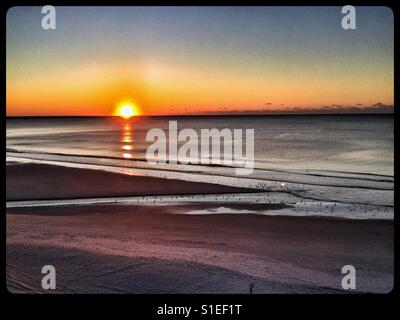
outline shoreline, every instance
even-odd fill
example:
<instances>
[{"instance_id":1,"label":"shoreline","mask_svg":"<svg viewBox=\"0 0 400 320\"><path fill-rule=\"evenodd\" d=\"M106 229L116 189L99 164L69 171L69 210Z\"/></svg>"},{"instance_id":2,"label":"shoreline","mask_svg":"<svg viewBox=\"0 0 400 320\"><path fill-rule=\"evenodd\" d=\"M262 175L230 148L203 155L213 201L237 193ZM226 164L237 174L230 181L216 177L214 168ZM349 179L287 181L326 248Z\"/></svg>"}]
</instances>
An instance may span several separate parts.
<instances>
[{"instance_id":1,"label":"shoreline","mask_svg":"<svg viewBox=\"0 0 400 320\"><path fill-rule=\"evenodd\" d=\"M78 199L57 200L60 203L52 203L50 201L26 201L7 202L6 207L9 214L25 214L34 215L38 214L45 215L49 214L41 211L50 209L61 211L69 210L69 208L92 208L93 206L116 207L121 206L134 208L139 207L147 208L156 207L169 207L178 208L176 212L169 214L190 215L242 215L246 216L251 215L257 215L275 217L286 217L306 219L340 220L361 221L393 222L393 219L377 218L366 217L366 218L339 216L316 215L297 215L291 214L286 211L273 214L276 211L292 208L292 206L283 204L263 204L260 209L256 204L242 203L221 203L217 204L207 203L185 203L187 202L173 204L169 203L136 203L112 200L108 201L102 201L96 198L93 202L89 202L85 203L85 200L93 200L91 199ZM68 200L72 200L72 203L67 203ZM80 202L73 203L77 200ZM53 213L51 215L58 215ZM203 195L208 196L208 194ZM126 198L131 199L131 197Z\"/></svg>"},{"instance_id":2,"label":"shoreline","mask_svg":"<svg viewBox=\"0 0 400 320\"><path fill-rule=\"evenodd\" d=\"M194 212L193 210L188 214L209 214L222 212L288 216L312 216L364 220L394 220L394 209L391 203L392 191L341 188L337 187L313 186L313 187L292 183L281 184L273 181L244 179L235 181L235 178L227 184L216 176L201 179L194 176L188 177L179 173L168 177L143 175L142 171L133 169L132 174L56 165L32 163L28 164L18 164L6 166L6 208L79 206L88 205L150 205L154 206L167 205L200 204L204 207ZM239 182L242 181L251 181L251 185ZM242 204L245 208L237 209ZM278 210L270 210L273 206Z\"/></svg>"}]
</instances>

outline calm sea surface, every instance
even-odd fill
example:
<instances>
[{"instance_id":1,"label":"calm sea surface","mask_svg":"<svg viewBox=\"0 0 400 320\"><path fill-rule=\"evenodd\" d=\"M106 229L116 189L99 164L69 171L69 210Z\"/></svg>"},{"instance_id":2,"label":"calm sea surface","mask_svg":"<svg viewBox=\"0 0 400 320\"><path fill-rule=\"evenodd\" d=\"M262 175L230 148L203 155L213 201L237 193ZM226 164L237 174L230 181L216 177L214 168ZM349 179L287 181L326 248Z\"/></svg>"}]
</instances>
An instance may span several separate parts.
<instances>
[{"instance_id":1,"label":"calm sea surface","mask_svg":"<svg viewBox=\"0 0 400 320\"><path fill-rule=\"evenodd\" d=\"M124 159L145 159L146 149L152 143L146 141L146 133L153 128L162 128L168 133L169 120L178 120L178 129L191 128L200 134L201 129L223 128L238 129L255 129L255 167L287 170L304 169L326 170L393 175L394 153L394 121L392 115L368 115L316 116L234 116L202 117L139 117L128 120L124 120L112 117L96 118L7 118L7 150L24 152L57 153L72 155L86 155L100 157L112 157Z\"/></svg>"}]
</instances>

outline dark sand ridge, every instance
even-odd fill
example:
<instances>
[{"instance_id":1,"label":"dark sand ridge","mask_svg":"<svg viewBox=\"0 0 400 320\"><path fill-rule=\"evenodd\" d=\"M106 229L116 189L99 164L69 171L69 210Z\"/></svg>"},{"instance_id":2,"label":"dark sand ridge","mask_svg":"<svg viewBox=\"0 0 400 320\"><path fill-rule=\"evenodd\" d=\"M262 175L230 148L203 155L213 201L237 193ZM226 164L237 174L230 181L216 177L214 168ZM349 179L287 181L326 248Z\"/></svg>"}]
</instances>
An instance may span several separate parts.
<instances>
[{"instance_id":1,"label":"dark sand ridge","mask_svg":"<svg viewBox=\"0 0 400 320\"><path fill-rule=\"evenodd\" d=\"M13 200L58 199L64 199L100 197L155 195L211 194L220 193L251 192L258 191L254 189L239 188L214 184L195 182L189 182L181 180L139 176L132 176L107 172L98 170L92 170L40 164L21 164L19 165L10 165L6 167L6 197L7 201Z\"/></svg>"}]
</instances>

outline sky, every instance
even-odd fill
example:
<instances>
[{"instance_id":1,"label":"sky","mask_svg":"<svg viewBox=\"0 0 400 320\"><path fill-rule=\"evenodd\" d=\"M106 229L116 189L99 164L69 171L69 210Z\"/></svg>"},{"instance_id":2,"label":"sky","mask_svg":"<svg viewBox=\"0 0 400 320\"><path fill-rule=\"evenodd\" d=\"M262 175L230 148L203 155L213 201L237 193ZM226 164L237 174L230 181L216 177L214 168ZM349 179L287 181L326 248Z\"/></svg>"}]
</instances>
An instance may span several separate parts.
<instances>
[{"instance_id":1,"label":"sky","mask_svg":"<svg viewBox=\"0 0 400 320\"><path fill-rule=\"evenodd\" d=\"M394 28L392 11L385 7L356 7L356 30L344 30L341 25L342 16L341 7L56 7L56 30L43 30L41 24L41 7L13 7L7 12L6 27L6 116L43 116L112 115L121 101L132 101L143 115L203 114L293 112L343 112L347 110L368 111L393 110L394 96Z\"/></svg>"}]
</instances>

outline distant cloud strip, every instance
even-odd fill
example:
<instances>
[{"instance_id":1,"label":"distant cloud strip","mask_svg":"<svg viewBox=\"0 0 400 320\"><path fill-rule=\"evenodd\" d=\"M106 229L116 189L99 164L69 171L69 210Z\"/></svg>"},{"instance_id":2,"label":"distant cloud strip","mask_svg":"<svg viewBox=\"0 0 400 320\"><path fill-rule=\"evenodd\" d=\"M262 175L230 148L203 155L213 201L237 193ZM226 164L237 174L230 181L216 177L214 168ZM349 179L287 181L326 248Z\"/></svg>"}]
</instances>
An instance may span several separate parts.
<instances>
[{"instance_id":1,"label":"distant cloud strip","mask_svg":"<svg viewBox=\"0 0 400 320\"><path fill-rule=\"evenodd\" d=\"M206 113L210 114L267 114L265 115L272 114L352 114L356 113L361 114L375 113L386 114L392 114L394 111L394 106L381 103L382 102L378 102L372 105L365 106L361 103L357 103L356 105L352 106L346 106L338 104L326 105L318 107L287 107L283 109L278 108L273 110L266 108L258 109L236 110L229 109L229 112L225 111L221 111ZM269 106L273 103L264 103Z\"/></svg>"}]
</instances>

